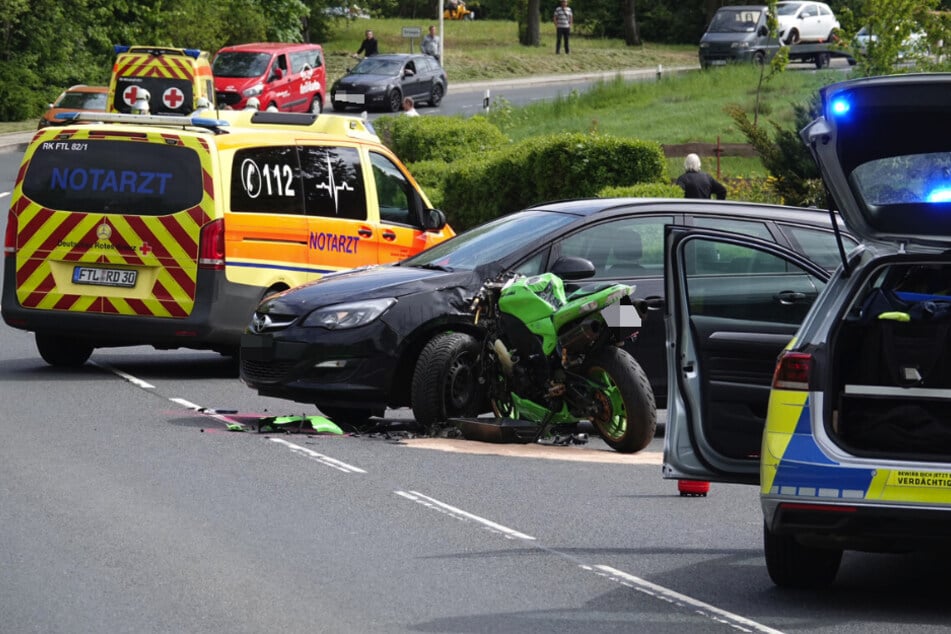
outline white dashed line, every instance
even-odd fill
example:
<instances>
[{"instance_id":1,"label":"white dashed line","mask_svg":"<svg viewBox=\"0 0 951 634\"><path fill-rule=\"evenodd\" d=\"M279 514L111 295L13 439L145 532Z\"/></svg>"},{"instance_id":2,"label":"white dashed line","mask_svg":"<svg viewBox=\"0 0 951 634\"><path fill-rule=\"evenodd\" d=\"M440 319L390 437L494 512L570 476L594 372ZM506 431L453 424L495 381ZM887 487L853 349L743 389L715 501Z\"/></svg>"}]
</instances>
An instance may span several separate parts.
<instances>
[{"instance_id":1,"label":"white dashed line","mask_svg":"<svg viewBox=\"0 0 951 634\"><path fill-rule=\"evenodd\" d=\"M535 540L535 538L487 519L483 518L415 491L395 491L396 494L430 508L444 512L459 519L474 521L495 532L500 533L508 538L528 540Z\"/></svg>"},{"instance_id":2,"label":"white dashed line","mask_svg":"<svg viewBox=\"0 0 951 634\"><path fill-rule=\"evenodd\" d=\"M677 592L608 566L602 565L590 566L582 565L582 569L594 571L626 586L653 597L681 607L694 609L697 614L744 632L754 632L766 634L782 634L782 632L746 618Z\"/></svg>"},{"instance_id":3,"label":"white dashed line","mask_svg":"<svg viewBox=\"0 0 951 634\"><path fill-rule=\"evenodd\" d=\"M288 447L291 451L305 456L327 466L334 468L346 473L368 473L360 468L301 446L291 443L279 438L269 438L271 441Z\"/></svg>"}]
</instances>

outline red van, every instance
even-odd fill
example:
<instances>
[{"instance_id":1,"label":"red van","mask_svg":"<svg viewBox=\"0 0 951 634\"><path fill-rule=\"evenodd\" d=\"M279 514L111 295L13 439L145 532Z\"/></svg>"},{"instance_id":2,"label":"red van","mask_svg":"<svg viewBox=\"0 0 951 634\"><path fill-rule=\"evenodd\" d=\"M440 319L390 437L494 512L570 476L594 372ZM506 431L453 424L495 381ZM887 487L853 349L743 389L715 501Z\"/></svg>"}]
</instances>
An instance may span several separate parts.
<instances>
[{"instance_id":1,"label":"red van","mask_svg":"<svg viewBox=\"0 0 951 634\"><path fill-rule=\"evenodd\" d=\"M265 110L272 107L285 112L321 112L325 103L326 87L326 72L322 47L317 44L271 43L244 44L224 47L215 54L212 66L217 104L221 107L244 109L250 97L257 98L259 110Z\"/></svg>"}]
</instances>

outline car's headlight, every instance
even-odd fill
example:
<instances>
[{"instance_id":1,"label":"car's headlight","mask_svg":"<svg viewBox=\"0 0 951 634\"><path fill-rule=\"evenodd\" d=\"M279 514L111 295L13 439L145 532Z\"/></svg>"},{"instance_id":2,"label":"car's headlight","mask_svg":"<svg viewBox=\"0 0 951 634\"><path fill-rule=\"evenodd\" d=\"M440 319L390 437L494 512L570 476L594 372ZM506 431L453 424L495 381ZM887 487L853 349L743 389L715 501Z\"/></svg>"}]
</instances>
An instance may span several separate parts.
<instances>
[{"instance_id":1,"label":"car's headlight","mask_svg":"<svg viewBox=\"0 0 951 634\"><path fill-rule=\"evenodd\" d=\"M242 91L242 95L247 98L254 97L260 95L263 91L263 84L256 84Z\"/></svg>"},{"instance_id":2,"label":"car's headlight","mask_svg":"<svg viewBox=\"0 0 951 634\"><path fill-rule=\"evenodd\" d=\"M329 329L348 329L366 325L377 319L397 301L394 297L381 299L333 305L315 310L306 317L301 325L305 327L321 327Z\"/></svg>"}]
</instances>

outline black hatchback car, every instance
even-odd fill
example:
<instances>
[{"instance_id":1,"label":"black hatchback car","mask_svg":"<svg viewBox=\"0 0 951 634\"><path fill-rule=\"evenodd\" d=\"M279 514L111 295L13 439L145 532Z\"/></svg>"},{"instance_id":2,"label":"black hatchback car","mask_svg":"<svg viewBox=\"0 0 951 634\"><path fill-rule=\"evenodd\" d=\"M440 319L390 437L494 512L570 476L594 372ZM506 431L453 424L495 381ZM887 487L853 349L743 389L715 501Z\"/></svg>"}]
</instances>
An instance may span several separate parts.
<instances>
[{"instance_id":1,"label":"black hatchback car","mask_svg":"<svg viewBox=\"0 0 951 634\"><path fill-rule=\"evenodd\" d=\"M432 107L438 106L447 91L448 81L445 71L435 58L421 54L382 54L365 58L332 85L330 93L334 111L343 111L350 107L365 109L381 109L391 112L400 111L404 97L412 97L416 103L427 103Z\"/></svg>"},{"instance_id":2,"label":"black hatchback car","mask_svg":"<svg viewBox=\"0 0 951 634\"><path fill-rule=\"evenodd\" d=\"M662 308L664 292L664 226L679 225L719 229L759 237L803 253L819 265L831 269L841 261L829 213L820 210L720 201L637 199L585 199L539 205L477 226L400 263L335 274L267 298L259 305L241 345L241 379L262 395L315 404L324 414L344 422L360 422L389 408L411 406L411 384L421 350L435 335L451 330L478 334L469 309L471 299L485 280L510 270L527 276L557 269L559 259L566 256L582 257L594 263L595 276L575 283L618 281L636 286L635 297L646 299L656 309ZM761 305L730 306L730 279L757 271L757 262L728 251L699 253L691 266L710 272L711 285L704 299L710 311L747 312L791 312L789 319L799 321L819 291L805 278L792 280L770 268L760 271ZM651 310L631 350L647 374L659 402L666 398L667 382L664 323L660 310ZM856 242L846 236L848 249Z\"/></svg>"}]
</instances>

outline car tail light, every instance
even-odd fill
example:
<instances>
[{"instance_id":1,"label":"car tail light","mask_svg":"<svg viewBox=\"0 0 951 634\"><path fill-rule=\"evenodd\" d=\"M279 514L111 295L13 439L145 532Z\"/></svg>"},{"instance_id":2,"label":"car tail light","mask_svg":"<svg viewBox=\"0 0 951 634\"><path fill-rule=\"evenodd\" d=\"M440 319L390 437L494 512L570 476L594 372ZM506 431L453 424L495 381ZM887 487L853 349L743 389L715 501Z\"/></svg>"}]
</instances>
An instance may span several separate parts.
<instances>
[{"instance_id":1,"label":"car tail light","mask_svg":"<svg viewBox=\"0 0 951 634\"><path fill-rule=\"evenodd\" d=\"M808 390L810 375L812 367L812 358L810 354L794 352L784 352L778 362L773 376L772 387L777 389L794 390Z\"/></svg>"},{"instance_id":2,"label":"car tail light","mask_svg":"<svg viewBox=\"0 0 951 634\"><path fill-rule=\"evenodd\" d=\"M225 265L224 219L217 219L203 226L200 233L199 254L199 268L215 270L223 270Z\"/></svg>"},{"instance_id":3,"label":"car tail light","mask_svg":"<svg viewBox=\"0 0 951 634\"><path fill-rule=\"evenodd\" d=\"M16 215L11 212L8 217L5 234L4 251L5 255L11 255L16 253L16 241L18 224Z\"/></svg>"}]
</instances>

